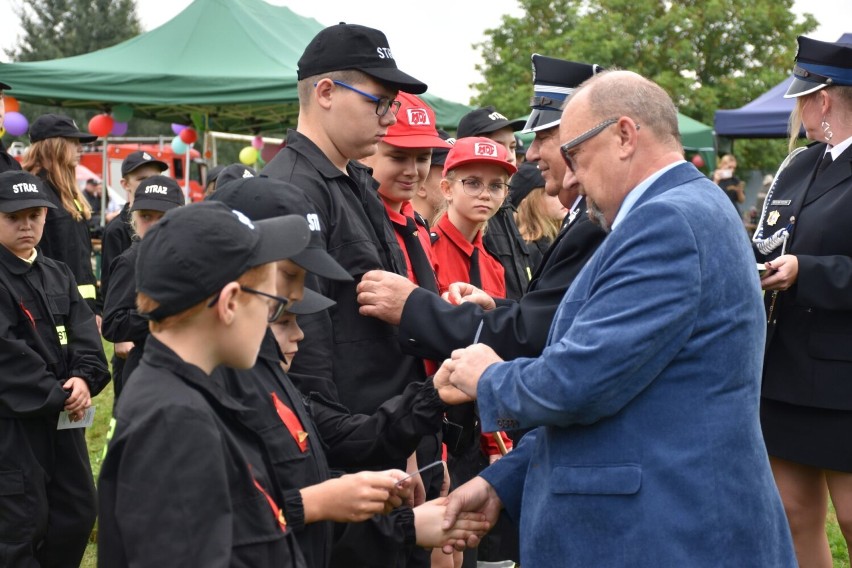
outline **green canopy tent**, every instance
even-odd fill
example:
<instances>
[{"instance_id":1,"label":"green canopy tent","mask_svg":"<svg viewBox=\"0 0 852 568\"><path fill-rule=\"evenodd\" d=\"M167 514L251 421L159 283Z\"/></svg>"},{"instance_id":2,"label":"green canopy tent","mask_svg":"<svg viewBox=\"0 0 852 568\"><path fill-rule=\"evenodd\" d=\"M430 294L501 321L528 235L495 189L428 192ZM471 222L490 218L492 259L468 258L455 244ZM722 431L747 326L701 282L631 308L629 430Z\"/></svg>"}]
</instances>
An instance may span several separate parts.
<instances>
[{"instance_id":1,"label":"green canopy tent","mask_svg":"<svg viewBox=\"0 0 852 568\"><path fill-rule=\"evenodd\" d=\"M298 112L297 93L297 61L309 41L324 25L314 19L303 17L284 7L270 5L262 0L196 0L182 12L160 27L115 46L80 56L40 62L0 64L0 77L13 87L11 94L23 101L72 108L108 109L119 104L127 104L134 108L134 116L187 124L191 120L204 129L244 133L280 133L295 125ZM427 95L423 97L435 109L439 126L453 128L470 107Z\"/></svg>"}]
</instances>

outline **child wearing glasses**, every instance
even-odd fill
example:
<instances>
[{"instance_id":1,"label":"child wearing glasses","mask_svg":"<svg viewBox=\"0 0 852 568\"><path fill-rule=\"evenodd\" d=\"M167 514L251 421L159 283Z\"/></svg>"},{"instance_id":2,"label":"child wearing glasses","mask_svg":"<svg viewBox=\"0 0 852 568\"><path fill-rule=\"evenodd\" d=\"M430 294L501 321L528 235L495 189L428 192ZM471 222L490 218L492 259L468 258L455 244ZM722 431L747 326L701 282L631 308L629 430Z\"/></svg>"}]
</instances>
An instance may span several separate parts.
<instances>
[{"instance_id":1,"label":"child wearing glasses","mask_svg":"<svg viewBox=\"0 0 852 568\"><path fill-rule=\"evenodd\" d=\"M257 222L221 203L202 202L172 209L147 231L138 248L136 279L138 311L149 319L150 332L143 357L115 410L116 422L99 478L99 502L98 565L103 566L165 565L204 566L304 567L305 563L282 509L282 496L273 479L268 451L246 425L250 413L221 388L212 373L220 364L240 369L253 367L269 321L286 301L275 296L275 262L296 254L307 246L310 232L306 219L291 215Z\"/></svg>"},{"instance_id":2,"label":"child wearing glasses","mask_svg":"<svg viewBox=\"0 0 852 568\"><path fill-rule=\"evenodd\" d=\"M505 147L489 139L480 137L469 137L458 139L446 158L441 189L446 201L446 211L434 228L433 255L436 260L439 291L444 293L453 282L468 282L481 289L493 297L502 298L506 296L504 269L500 262L485 250L482 242L483 232L489 219L498 211L508 193L508 179L518 170L508 159L509 154Z\"/></svg>"},{"instance_id":3,"label":"child wearing glasses","mask_svg":"<svg viewBox=\"0 0 852 568\"><path fill-rule=\"evenodd\" d=\"M96 515L96 498L82 420L91 405L91 399L110 381L107 364L93 314L80 294L68 265L48 258L36 247L42 238L48 210L58 207L51 201L44 181L26 172L11 170L0 174L0 365L0 533L0 566L77 566L82 559Z\"/></svg>"}]
</instances>

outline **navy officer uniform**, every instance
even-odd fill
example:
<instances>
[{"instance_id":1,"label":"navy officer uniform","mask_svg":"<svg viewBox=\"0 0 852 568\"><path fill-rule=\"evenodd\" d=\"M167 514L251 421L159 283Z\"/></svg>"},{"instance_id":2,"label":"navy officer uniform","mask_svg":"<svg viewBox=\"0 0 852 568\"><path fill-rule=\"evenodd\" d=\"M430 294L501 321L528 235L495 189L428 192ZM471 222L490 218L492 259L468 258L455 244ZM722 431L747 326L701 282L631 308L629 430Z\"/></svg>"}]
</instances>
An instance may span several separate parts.
<instances>
[{"instance_id":1,"label":"navy officer uniform","mask_svg":"<svg viewBox=\"0 0 852 568\"><path fill-rule=\"evenodd\" d=\"M605 237L605 232L587 217L585 200L580 198L564 220L562 230L545 253L534 274L526 294L519 301L497 300L497 309L484 311L472 302L454 306L421 289L415 289L406 302L400 324L400 339L406 351L425 358L443 360L455 349L466 347L473 342L481 322L478 340L490 346L505 360L540 355L545 345L551 320L566 290ZM557 131L560 123L562 103L573 90L600 69L597 65L566 61L534 54L532 58L534 71L535 93L531 106L532 112L523 132Z\"/></svg>"},{"instance_id":2,"label":"navy officer uniform","mask_svg":"<svg viewBox=\"0 0 852 568\"><path fill-rule=\"evenodd\" d=\"M761 418L769 455L817 467L852 473L852 437L845 434L852 426L852 353L849 342L852 331L852 239L848 230L852 219L852 138L842 140L831 140L831 146L821 142L794 151L767 194L761 218L754 238L758 262L769 261L783 254L794 255L798 262L798 278L788 290L765 293L768 327L762 390ZM785 97L791 98L806 95L827 87L852 88L852 45L823 42L800 36L793 81ZM804 435L803 430L819 434L815 436Z\"/></svg>"}]
</instances>

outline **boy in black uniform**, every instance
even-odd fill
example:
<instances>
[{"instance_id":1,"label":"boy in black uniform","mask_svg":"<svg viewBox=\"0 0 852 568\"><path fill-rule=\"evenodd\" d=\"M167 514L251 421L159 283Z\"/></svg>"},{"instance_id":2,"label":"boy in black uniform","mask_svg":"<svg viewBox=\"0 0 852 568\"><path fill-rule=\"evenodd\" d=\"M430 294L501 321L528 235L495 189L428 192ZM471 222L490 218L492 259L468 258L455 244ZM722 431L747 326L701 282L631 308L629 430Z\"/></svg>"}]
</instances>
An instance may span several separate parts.
<instances>
[{"instance_id":1,"label":"boy in black uniform","mask_svg":"<svg viewBox=\"0 0 852 568\"><path fill-rule=\"evenodd\" d=\"M100 286L101 293L98 298L100 311L102 314L106 293L108 289L113 261L131 246L131 242L130 209L133 203L135 190L141 182L152 176L160 174L169 168L165 162L156 159L146 151L137 151L130 154L123 160L121 168L122 177L120 182L127 195L127 201L119 213L106 224L102 240ZM122 377L124 362L132 346L132 342L119 342L114 344L114 355L112 359L113 377Z\"/></svg>"},{"instance_id":2,"label":"boy in black uniform","mask_svg":"<svg viewBox=\"0 0 852 568\"><path fill-rule=\"evenodd\" d=\"M94 488L83 427L72 427L84 417L93 397L108 383L109 375L94 316L80 295L70 269L62 263L45 257L35 249L43 233L47 208L54 208L40 179L26 172L8 171L0 174L0 275L0 463L0 563L4 566L79 566L96 516ZM60 424L73 426L58 430Z\"/></svg>"},{"instance_id":3,"label":"boy in black uniform","mask_svg":"<svg viewBox=\"0 0 852 568\"><path fill-rule=\"evenodd\" d=\"M393 99L400 90L418 95L426 91L426 85L398 69L384 33L364 26L339 24L320 31L306 48L298 63L300 112L297 129L288 133L286 146L269 163L261 173L299 186L314 204L322 229L322 246L356 279L351 282L336 282L323 278L311 278L307 285L338 303L329 315L305 316L302 323L307 337L289 376L304 394L316 390L329 400L338 400L354 413L372 414L383 402L403 392L408 384L426 378L422 360L402 353L394 326L359 314L355 286L363 274L378 267L406 276L405 260L368 168L354 161L375 153L389 126L395 123L399 103ZM441 458L438 436L425 438L417 459L425 465ZM440 475L423 475L427 498L437 497L442 479ZM402 460L381 467L404 467Z\"/></svg>"},{"instance_id":4,"label":"boy in black uniform","mask_svg":"<svg viewBox=\"0 0 852 568\"><path fill-rule=\"evenodd\" d=\"M152 320L145 353L117 406L115 434L111 439L100 477L99 566L305 566L279 505L282 501L271 474L270 458L256 434L243 424L247 410L210 379L212 371L220 364L246 369L254 365L268 320L289 300L275 296L274 262L300 252L308 243L309 231L305 220L294 216L254 222L221 203L198 203L170 210L147 234L139 246L137 269L138 308Z\"/></svg>"},{"instance_id":5,"label":"boy in black uniform","mask_svg":"<svg viewBox=\"0 0 852 568\"><path fill-rule=\"evenodd\" d=\"M272 331L266 333L257 364L250 370L220 369L215 376L240 403L256 411L252 428L262 436L271 454L276 478L285 498L282 506L309 565L316 567L378 565L386 567L405 566L405 558L416 543L423 547L441 544L440 523L429 524L440 504L432 502L415 509L398 509L388 518L369 518L382 511L382 501L367 502L358 492L372 485L382 486L390 473L363 472L334 479L330 468L360 469L380 466L388 461L403 460L415 449L421 437L434 432L439 426L444 407L430 381L409 384L404 393L389 400L370 416L355 414L315 393L303 398L284 371L292 364L293 351L280 352ZM295 315L319 314L334 305L333 301L304 287L305 269L334 281L351 281L351 276L320 246L321 225L313 207L298 187L262 176L224 184L207 200L220 201L245 213L252 220L297 213L310 221L312 244L291 259L277 262L277 294L293 301L271 327L294 326ZM470 529L466 519L454 534ZM336 527L326 520L347 523ZM349 524L370 519L367 523Z\"/></svg>"}]
</instances>

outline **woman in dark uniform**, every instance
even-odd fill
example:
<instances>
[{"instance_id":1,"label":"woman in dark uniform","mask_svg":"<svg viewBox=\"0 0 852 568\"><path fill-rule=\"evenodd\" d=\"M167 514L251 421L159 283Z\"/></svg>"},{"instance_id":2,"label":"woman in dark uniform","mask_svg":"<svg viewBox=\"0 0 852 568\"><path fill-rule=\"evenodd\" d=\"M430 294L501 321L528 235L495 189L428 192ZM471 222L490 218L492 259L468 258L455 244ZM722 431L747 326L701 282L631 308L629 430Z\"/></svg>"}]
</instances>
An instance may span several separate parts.
<instances>
[{"instance_id":1,"label":"woman in dark uniform","mask_svg":"<svg viewBox=\"0 0 852 568\"><path fill-rule=\"evenodd\" d=\"M768 268L761 281L765 294L768 325L761 407L762 428L775 479L784 503L800 566L832 567L832 560L824 527L829 495L848 546L852 538L852 235L848 229L852 224L852 45L826 43L799 36L799 48L793 82L785 97L796 97L796 107L790 120L792 144L803 124L808 138L815 143L791 153L770 189L754 239L760 261Z\"/></svg>"},{"instance_id":2,"label":"woman in dark uniform","mask_svg":"<svg viewBox=\"0 0 852 568\"><path fill-rule=\"evenodd\" d=\"M91 208L77 186L75 168L79 164L83 143L93 143L98 137L80 131L72 119L64 115L46 114L35 119L30 128L31 145L23 160L23 169L42 179L48 189L48 197L57 207L49 210L40 249L45 256L69 265L81 295L96 314L100 326L100 315L96 305L96 281L92 265L92 247L87 222L91 217Z\"/></svg>"}]
</instances>

